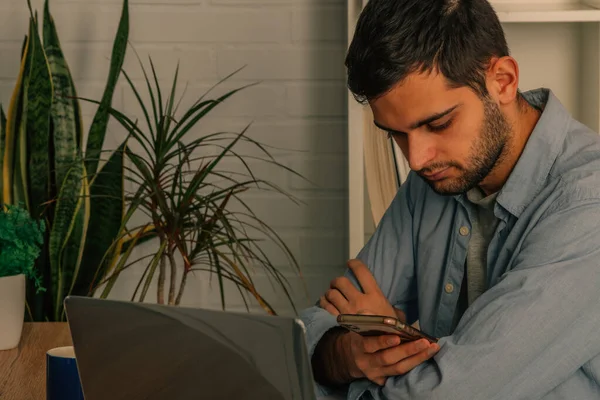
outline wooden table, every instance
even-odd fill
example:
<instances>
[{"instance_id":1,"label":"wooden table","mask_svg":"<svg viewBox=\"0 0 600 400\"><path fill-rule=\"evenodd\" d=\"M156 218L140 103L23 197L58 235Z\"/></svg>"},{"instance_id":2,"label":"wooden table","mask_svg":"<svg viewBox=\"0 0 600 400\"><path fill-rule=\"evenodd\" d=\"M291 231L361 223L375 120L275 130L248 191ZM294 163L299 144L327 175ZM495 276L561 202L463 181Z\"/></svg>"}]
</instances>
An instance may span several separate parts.
<instances>
[{"instance_id":1,"label":"wooden table","mask_svg":"<svg viewBox=\"0 0 600 400\"><path fill-rule=\"evenodd\" d=\"M46 351L52 348L72 345L70 331L67 323L25 323L20 343L17 349L0 351L0 400L46 400L45 374Z\"/></svg>"}]
</instances>

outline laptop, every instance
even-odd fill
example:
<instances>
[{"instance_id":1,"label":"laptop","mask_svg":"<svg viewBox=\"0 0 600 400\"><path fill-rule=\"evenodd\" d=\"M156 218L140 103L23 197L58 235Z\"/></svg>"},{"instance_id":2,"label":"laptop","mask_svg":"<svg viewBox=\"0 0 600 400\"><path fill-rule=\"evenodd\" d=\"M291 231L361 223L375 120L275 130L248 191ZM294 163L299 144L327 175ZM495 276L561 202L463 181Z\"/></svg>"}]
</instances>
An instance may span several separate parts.
<instances>
[{"instance_id":1,"label":"laptop","mask_svg":"<svg viewBox=\"0 0 600 400\"><path fill-rule=\"evenodd\" d=\"M85 400L110 400L208 399L215 400L226 399L316 400L310 362L305 343L304 329L300 320L290 317L250 314L70 296L64 300Z\"/></svg>"}]
</instances>

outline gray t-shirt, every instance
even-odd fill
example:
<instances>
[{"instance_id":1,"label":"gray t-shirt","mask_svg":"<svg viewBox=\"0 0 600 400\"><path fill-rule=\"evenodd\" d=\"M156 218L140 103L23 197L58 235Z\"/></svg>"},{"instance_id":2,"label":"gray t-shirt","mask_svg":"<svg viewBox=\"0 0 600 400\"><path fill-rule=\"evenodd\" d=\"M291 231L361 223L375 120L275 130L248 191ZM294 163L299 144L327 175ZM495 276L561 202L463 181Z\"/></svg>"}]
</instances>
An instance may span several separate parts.
<instances>
[{"instance_id":1,"label":"gray t-shirt","mask_svg":"<svg viewBox=\"0 0 600 400\"><path fill-rule=\"evenodd\" d=\"M487 268L487 251L491 240L500 220L494 214L494 209L497 193L486 196L478 186L465 193L472 207L471 212L474 217L472 221L471 234L468 247L465 273L462 285L454 321L454 326L456 326L466 308L476 300L487 288L487 278L486 274Z\"/></svg>"},{"instance_id":2,"label":"gray t-shirt","mask_svg":"<svg viewBox=\"0 0 600 400\"><path fill-rule=\"evenodd\" d=\"M497 192L486 197L483 191L477 187L467 192L467 197L473 205L473 213L475 217L472 222L471 237L469 241L466 264L468 304L471 304L487 289L486 285L487 279L486 275L487 265L487 251L491 240L500 220L494 214L494 208Z\"/></svg>"}]
</instances>

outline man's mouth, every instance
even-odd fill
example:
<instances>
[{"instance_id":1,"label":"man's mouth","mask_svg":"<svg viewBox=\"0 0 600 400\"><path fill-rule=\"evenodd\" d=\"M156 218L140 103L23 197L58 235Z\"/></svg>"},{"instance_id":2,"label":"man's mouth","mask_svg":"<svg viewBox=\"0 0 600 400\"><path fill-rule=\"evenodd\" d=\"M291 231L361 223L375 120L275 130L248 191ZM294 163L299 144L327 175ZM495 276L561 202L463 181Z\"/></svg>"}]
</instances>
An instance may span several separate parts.
<instances>
[{"instance_id":1,"label":"man's mouth","mask_svg":"<svg viewBox=\"0 0 600 400\"><path fill-rule=\"evenodd\" d=\"M447 173L449 172L450 167L446 167L433 173L426 174L422 174L423 177L430 181L435 181L443 179L447 177Z\"/></svg>"}]
</instances>

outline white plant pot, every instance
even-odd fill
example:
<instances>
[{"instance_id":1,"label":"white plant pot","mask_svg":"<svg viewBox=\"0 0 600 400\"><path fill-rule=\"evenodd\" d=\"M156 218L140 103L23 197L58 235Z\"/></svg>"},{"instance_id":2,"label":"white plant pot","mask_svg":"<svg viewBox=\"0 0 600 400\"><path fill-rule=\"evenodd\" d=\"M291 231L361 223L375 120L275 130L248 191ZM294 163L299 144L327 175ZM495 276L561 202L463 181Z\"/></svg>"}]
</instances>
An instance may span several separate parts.
<instances>
[{"instance_id":1,"label":"white plant pot","mask_svg":"<svg viewBox=\"0 0 600 400\"><path fill-rule=\"evenodd\" d=\"M16 276L0 277L0 350L6 350L16 348L20 341L24 320L25 304L26 300L25 295L25 275L21 274Z\"/></svg>"}]
</instances>

